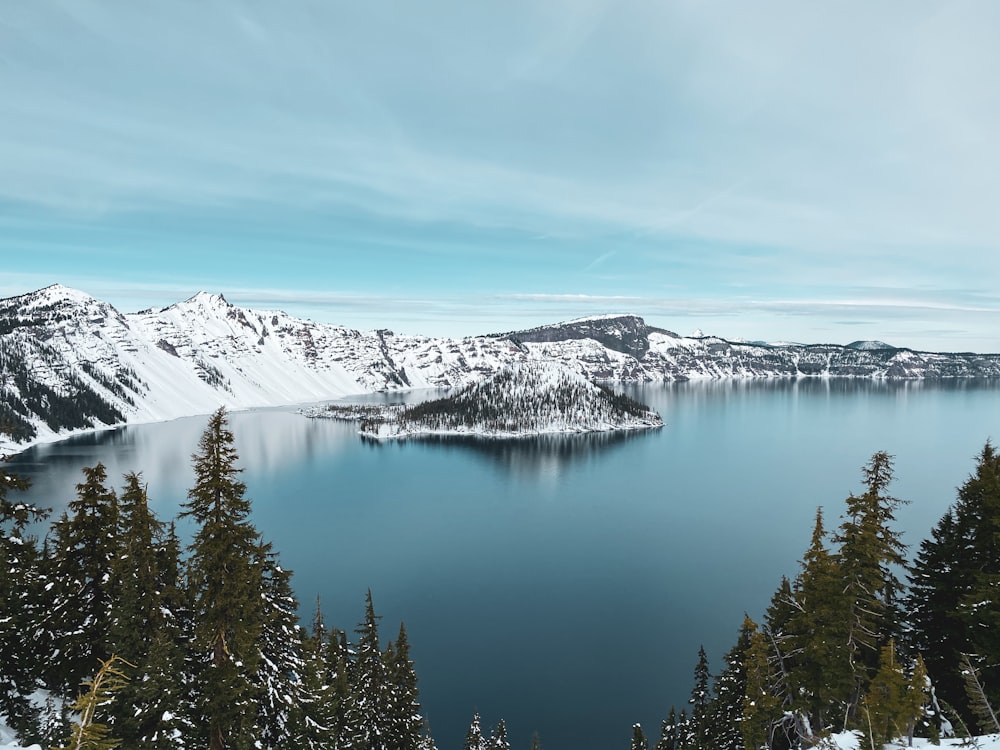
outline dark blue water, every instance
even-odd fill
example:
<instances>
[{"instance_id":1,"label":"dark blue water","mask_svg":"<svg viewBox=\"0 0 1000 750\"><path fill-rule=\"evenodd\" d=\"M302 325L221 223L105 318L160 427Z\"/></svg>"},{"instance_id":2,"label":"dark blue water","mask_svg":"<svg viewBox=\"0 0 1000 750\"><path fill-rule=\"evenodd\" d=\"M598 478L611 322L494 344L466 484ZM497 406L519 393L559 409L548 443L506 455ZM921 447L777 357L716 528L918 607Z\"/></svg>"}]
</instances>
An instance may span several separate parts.
<instances>
[{"instance_id":1,"label":"dark blue water","mask_svg":"<svg viewBox=\"0 0 1000 750\"><path fill-rule=\"evenodd\" d=\"M610 750L627 746L633 722L642 722L653 739L670 706L686 702L698 647L704 643L714 670L735 639L745 611L758 618L783 574L794 575L809 538L816 506L825 506L829 528L837 524L845 496L860 489L860 468L877 449L896 455L895 495L913 501L897 515L906 541L915 547L948 506L987 437L1000 435L1000 385L976 383L883 383L818 381L682 384L632 389L631 394L657 407L669 425L662 430L640 434L506 441L363 443L348 424L302 418L288 409L231 414L256 525L281 553L307 614L319 594L329 623L350 631L361 616L364 593L370 586L388 638L405 618L430 726L442 750L457 750L476 709L488 727L505 718L514 747L526 749L535 730L547 750ZM83 466L103 461L112 477L142 469L160 517L172 517L192 481L190 458L205 423L204 417L100 433L34 449L16 458L16 470L33 478L35 501L61 509L72 496Z\"/></svg>"}]
</instances>

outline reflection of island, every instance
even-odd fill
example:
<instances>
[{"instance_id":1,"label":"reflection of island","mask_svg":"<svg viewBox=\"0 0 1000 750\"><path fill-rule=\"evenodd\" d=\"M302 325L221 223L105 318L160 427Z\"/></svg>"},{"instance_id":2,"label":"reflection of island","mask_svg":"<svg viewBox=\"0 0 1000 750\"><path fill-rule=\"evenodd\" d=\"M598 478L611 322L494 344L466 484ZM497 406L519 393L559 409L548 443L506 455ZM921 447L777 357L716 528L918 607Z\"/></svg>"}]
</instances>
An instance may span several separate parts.
<instances>
[{"instance_id":1,"label":"reflection of island","mask_svg":"<svg viewBox=\"0 0 1000 750\"><path fill-rule=\"evenodd\" d=\"M467 452L490 463L503 472L527 478L549 477L556 479L572 466L583 464L605 454L648 436L650 431L633 430L629 431L601 432L573 434L549 434L499 440L493 438L474 436L425 436L420 439L422 444L436 444L449 449ZM378 441L370 441L375 448L382 444Z\"/></svg>"},{"instance_id":2,"label":"reflection of island","mask_svg":"<svg viewBox=\"0 0 1000 750\"><path fill-rule=\"evenodd\" d=\"M577 372L551 362L529 361L504 368L484 380L466 386L448 396L411 405L334 405L309 412L309 416L359 421L362 436L378 440L400 438L438 436L470 436L511 439L537 435L630 431L662 427L662 419L655 411L633 399L595 384Z\"/></svg>"}]
</instances>

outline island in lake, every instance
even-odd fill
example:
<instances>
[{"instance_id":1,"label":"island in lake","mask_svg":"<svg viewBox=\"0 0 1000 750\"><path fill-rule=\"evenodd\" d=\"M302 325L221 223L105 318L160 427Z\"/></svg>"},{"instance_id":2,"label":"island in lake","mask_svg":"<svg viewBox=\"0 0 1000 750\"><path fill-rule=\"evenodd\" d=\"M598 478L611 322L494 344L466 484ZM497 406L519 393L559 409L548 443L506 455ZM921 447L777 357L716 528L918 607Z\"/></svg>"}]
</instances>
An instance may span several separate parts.
<instances>
[{"instance_id":1,"label":"island in lake","mask_svg":"<svg viewBox=\"0 0 1000 750\"><path fill-rule=\"evenodd\" d=\"M389 439L421 436L472 435L503 438L559 433L579 433L658 428L663 426L663 420L655 410L623 394L617 393L560 364L547 361L526 361L505 367L481 381L470 384L445 397L412 405L330 405L305 412L309 416L358 421L362 436L377 439Z\"/></svg>"}]
</instances>

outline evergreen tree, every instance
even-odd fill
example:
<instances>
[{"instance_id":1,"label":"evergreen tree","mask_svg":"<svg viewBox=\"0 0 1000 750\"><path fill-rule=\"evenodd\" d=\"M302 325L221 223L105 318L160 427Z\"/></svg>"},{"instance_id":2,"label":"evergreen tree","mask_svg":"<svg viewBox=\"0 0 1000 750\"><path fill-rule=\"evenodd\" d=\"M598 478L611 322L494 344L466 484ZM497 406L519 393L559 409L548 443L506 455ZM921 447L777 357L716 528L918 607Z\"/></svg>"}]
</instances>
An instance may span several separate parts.
<instances>
[{"instance_id":1,"label":"evergreen tree","mask_svg":"<svg viewBox=\"0 0 1000 750\"><path fill-rule=\"evenodd\" d=\"M694 684L689 701L691 708L690 716L688 721L689 733L689 738L684 747L688 750L709 750L711 746L710 740L712 729L710 678L709 663L703 646L699 648L698 659L694 672Z\"/></svg>"},{"instance_id":2,"label":"evergreen tree","mask_svg":"<svg viewBox=\"0 0 1000 750\"><path fill-rule=\"evenodd\" d=\"M51 595L51 611L44 626L51 640L52 655L49 660L46 679L49 688L64 697L75 695L77 688L93 671L93 663L111 658L110 637L114 607L117 603L118 507L116 494L105 486L107 477L105 468L101 463L83 469L85 481L77 485L77 498L69 503L69 515L63 514L54 527L54 553L47 563Z\"/></svg>"},{"instance_id":3,"label":"evergreen tree","mask_svg":"<svg viewBox=\"0 0 1000 750\"><path fill-rule=\"evenodd\" d=\"M893 460L886 452L876 452L863 469L863 478L866 491L860 496L850 495L847 500L847 509L836 540L841 546L837 556L846 598L843 610L846 633L847 654L854 685L848 699L846 716L849 721L877 666L880 647L899 634L901 617L898 598L903 587L894 571L903 565L905 547L900 540L899 533L891 528L895 511L902 501L887 494L887 489L893 478Z\"/></svg>"},{"instance_id":4,"label":"evergreen tree","mask_svg":"<svg viewBox=\"0 0 1000 750\"><path fill-rule=\"evenodd\" d=\"M723 659L724 668L716 677L714 683L714 697L710 706L710 724L712 728L712 739L714 750L744 750L744 745L741 724L743 719L745 698L747 690L746 664L751 634L756 631L756 624L746 615L736 643Z\"/></svg>"},{"instance_id":5,"label":"evergreen tree","mask_svg":"<svg viewBox=\"0 0 1000 750\"><path fill-rule=\"evenodd\" d=\"M922 735L930 737L933 745L940 741L940 730L935 722L940 720L938 716L939 710L934 704L935 700L931 683L922 656L918 654L908 681L906 697L904 701L907 713L912 718L907 728L907 736L911 747L916 728L921 727Z\"/></svg>"},{"instance_id":6,"label":"evergreen tree","mask_svg":"<svg viewBox=\"0 0 1000 750\"><path fill-rule=\"evenodd\" d=\"M775 643L781 646L780 650L791 652L792 648L782 645L789 639L789 624L799 609L799 606L793 593L791 583L786 576L782 576L781 582L770 600L764 616L763 627L771 636Z\"/></svg>"},{"instance_id":7,"label":"evergreen tree","mask_svg":"<svg viewBox=\"0 0 1000 750\"><path fill-rule=\"evenodd\" d=\"M113 560L113 574L119 585L117 602L110 621L110 639L113 650L130 662L138 664L148 649L149 635L157 630L165 617L160 596L162 583L159 572L159 546L165 535L165 527L149 509L147 491L138 474L131 473L124 476L125 484L118 502L118 539L117 550Z\"/></svg>"},{"instance_id":8,"label":"evergreen tree","mask_svg":"<svg viewBox=\"0 0 1000 750\"><path fill-rule=\"evenodd\" d=\"M115 700L115 694L127 683L127 678L121 669L120 658L112 656L108 659L100 661L101 667L94 678L83 683L87 691L79 695L72 707L79 718L74 724L70 735L61 746L52 750L112 750L121 744L121 740L111 737L111 730L109 726L97 720L98 711Z\"/></svg>"},{"instance_id":9,"label":"evergreen tree","mask_svg":"<svg viewBox=\"0 0 1000 750\"><path fill-rule=\"evenodd\" d=\"M424 724L418 700L417 677L409 656L410 647L405 626L402 622L391 658L387 658L391 685L391 705L390 710L392 730L391 735L391 742L394 750L416 750L420 745Z\"/></svg>"},{"instance_id":10,"label":"evergreen tree","mask_svg":"<svg viewBox=\"0 0 1000 750\"><path fill-rule=\"evenodd\" d=\"M655 750L679 750L679 723L675 708L671 705L667 718L661 722L661 730L660 737L655 747Z\"/></svg>"},{"instance_id":11,"label":"evergreen tree","mask_svg":"<svg viewBox=\"0 0 1000 750\"><path fill-rule=\"evenodd\" d=\"M803 723L811 734L828 728L830 712L841 713L850 701L855 684L851 661L846 646L849 640L848 623L844 615L850 605L844 593L844 581L837 558L826 550L822 509L818 508L810 544L801 562L801 570L794 587L794 609L787 623L791 648L795 657L788 671L790 707L803 715Z\"/></svg>"},{"instance_id":12,"label":"evergreen tree","mask_svg":"<svg viewBox=\"0 0 1000 750\"><path fill-rule=\"evenodd\" d=\"M978 457L975 471L959 489L956 501L935 526L929 539L923 541L911 569L910 580L911 592L907 602L911 631L911 647L922 653L940 699L955 708L966 723L976 724L959 667L963 652L985 655L982 667L985 683L994 687L988 698L1000 706L1000 642L996 636L1000 606L994 585L1000 573L1000 455L988 441Z\"/></svg>"},{"instance_id":13,"label":"evergreen tree","mask_svg":"<svg viewBox=\"0 0 1000 750\"><path fill-rule=\"evenodd\" d=\"M338 629L331 629L324 653L325 672L324 683L327 687L321 695L322 713L333 737L338 738L346 736L354 672L351 650L345 632Z\"/></svg>"},{"instance_id":14,"label":"evergreen tree","mask_svg":"<svg viewBox=\"0 0 1000 750\"><path fill-rule=\"evenodd\" d=\"M694 742L694 737L690 718L687 714L686 709L682 709L677 719L676 728L676 748L679 750L688 750L695 747Z\"/></svg>"},{"instance_id":15,"label":"evergreen tree","mask_svg":"<svg viewBox=\"0 0 1000 750\"><path fill-rule=\"evenodd\" d=\"M388 670L380 646L378 628L379 617L375 614L370 589L366 596L365 615L355 632L359 635L350 693L348 697L345 719L346 725L341 736L341 746L353 750L391 750L390 741L392 734L392 709Z\"/></svg>"},{"instance_id":16,"label":"evergreen tree","mask_svg":"<svg viewBox=\"0 0 1000 750\"><path fill-rule=\"evenodd\" d=\"M768 688L771 697L790 714L793 710L793 704L798 697L793 691L790 685L791 674L800 660L800 651L798 641L793 630L793 619L801 610L790 581L786 576L782 576L780 583L770 600L758 638L761 656L765 663L761 668L766 670Z\"/></svg>"},{"instance_id":17,"label":"evergreen tree","mask_svg":"<svg viewBox=\"0 0 1000 750\"><path fill-rule=\"evenodd\" d=\"M960 663L961 673L966 686L970 708L983 731L990 733L1000 733L1000 720L990 701L985 685L981 677L981 670L969 654L963 654Z\"/></svg>"},{"instance_id":18,"label":"evergreen tree","mask_svg":"<svg viewBox=\"0 0 1000 750\"><path fill-rule=\"evenodd\" d=\"M744 654L744 668L745 690L740 728L743 738L744 745L747 750L757 750L770 747L773 730L780 724L782 715L781 699L774 687L770 657L772 648L767 637L749 617L745 617L743 630L746 632L747 644Z\"/></svg>"},{"instance_id":19,"label":"evergreen tree","mask_svg":"<svg viewBox=\"0 0 1000 750\"><path fill-rule=\"evenodd\" d=\"M648 743L640 724L636 723L633 727L632 741L630 746L631 750L648 750Z\"/></svg>"},{"instance_id":20,"label":"evergreen tree","mask_svg":"<svg viewBox=\"0 0 1000 750\"><path fill-rule=\"evenodd\" d=\"M868 693L863 699L861 728L868 736L872 745L878 747L895 738L903 736L916 717L910 713L907 698L907 679L897 659L894 639L890 639L888 643L882 647L878 671L870 683Z\"/></svg>"},{"instance_id":21,"label":"evergreen tree","mask_svg":"<svg viewBox=\"0 0 1000 750\"><path fill-rule=\"evenodd\" d=\"M502 718L495 727L487 744L488 750L510 750L510 744L507 738L507 734L505 722Z\"/></svg>"},{"instance_id":22,"label":"evergreen tree","mask_svg":"<svg viewBox=\"0 0 1000 750\"><path fill-rule=\"evenodd\" d=\"M308 706L317 704L317 696L309 693L302 681L305 665L302 628L298 624L298 605L290 585L291 572L281 568L269 544L260 544L258 551L258 564L263 572L262 602L264 606L264 618L258 641L258 648L261 658L254 679L260 697L258 721L260 740L266 748L277 750L305 750L305 746L293 740L294 724L299 720L310 722L310 718L301 719L295 715L296 708L303 710Z\"/></svg>"},{"instance_id":23,"label":"evergreen tree","mask_svg":"<svg viewBox=\"0 0 1000 750\"><path fill-rule=\"evenodd\" d=\"M332 687L328 681L329 672L325 660L328 637L318 596L317 598L310 634L303 640L301 681L304 695L302 700L292 707L291 726L289 732L290 742L294 747L315 750L335 743L336 738L334 718L329 697Z\"/></svg>"},{"instance_id":24,"label":"evergreen tree","mask_svg":"<svg viewBox=\"0 0 1000 750\"><path fill-rule=\"evenodd\" d=\"M435 742L431 734L429 724L425 721L420 740L418 746L418 750L438 750Z\"/></svg>"},{"instance_id":25,"label":"evergreen tree","mask_svg":"<svg viewBox=\"0 0 1000 750\"><path fill-rule=\"evenodd\" d=\"M476 712L471 723L463 746L463 750L487 750L487 745L482 733L479 713Z\"/></svg>"},{"instance_id":26,"label":"evergreen tree","mask_svg":"<svg viewBox=\"0 0 1000 750\"><path fill-rule=\"evenodd\" d=\"M258 534L248 519L251 510L244 483L238 481L237 454L223 408L213 414L194 454L195 485L189 492L182 517L191 517L198 523L188 566L188 578L192 599L192 665L194 697L194 724L204 734L200 739L212 750L250 750L257 739L257 709L261 695L255 677L259 664L258 644L264 627L261 600L264 579L258 553Z\"/></svg>"},{"instance_id":27,"label":"evergreen tree","mask_svg":"<svg viewBox=\"0 0 1000 750\"><path fill-rule=\"evenodd\" d=\"M178 747L185 710L184 683L184 658L180 618L179 546L173 533L150 511L146 489L139 475L131 473L125 476L125 484L119 502L119 552L115 559L114 574L120 586L117 603L112 612L110 638L113 650L131 664L131 679L120 687L117 701L109 708L115 733L130 750L165 750Z\"/></svg>"},{"instance_id":28,"label":"evergreen tree","mask_svg":"<svg viewBox=\"0 0 1000 750\"><path fill-rule=\"evenodd\" d=\"M8 491L23 492L29 488L29 481L0 470L0 570L4 571L0 578L0 711L22 740L33 742L38 740L37 726L40 713L28 698L38 686L41 656L33 647L34 643L30 637L42 615L41 608L40 553L36 538L26 532L30 524L42 520L48 512L26 502L16 502L8 497Z\"/></svg>"}]
</instances>

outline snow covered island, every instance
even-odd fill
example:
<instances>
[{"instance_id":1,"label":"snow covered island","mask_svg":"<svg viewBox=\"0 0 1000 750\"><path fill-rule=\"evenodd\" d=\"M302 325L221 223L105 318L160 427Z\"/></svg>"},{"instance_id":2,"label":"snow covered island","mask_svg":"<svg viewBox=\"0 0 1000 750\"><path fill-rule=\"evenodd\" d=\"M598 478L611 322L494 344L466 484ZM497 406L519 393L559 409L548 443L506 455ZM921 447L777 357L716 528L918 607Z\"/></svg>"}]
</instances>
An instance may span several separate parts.
<instances>
[{"instance_id":1,"label":"snow covered island","mask_svg":"<svg viewBox=\"0 0 1000 750\"><path fill-rule=\"evenodd\" d=\"M543 361L528 361L510 364L483 380L468 385L446 397L413 405L371 406L330 406L308 412L308 416L359 421L362 436L378 439L403 438L417 436L471 435L502 438L558 433L598 432L658 428L664 426L660 415L643 404L592 382L582 375L558 363Z\"/></svg>"}]
</instances>

